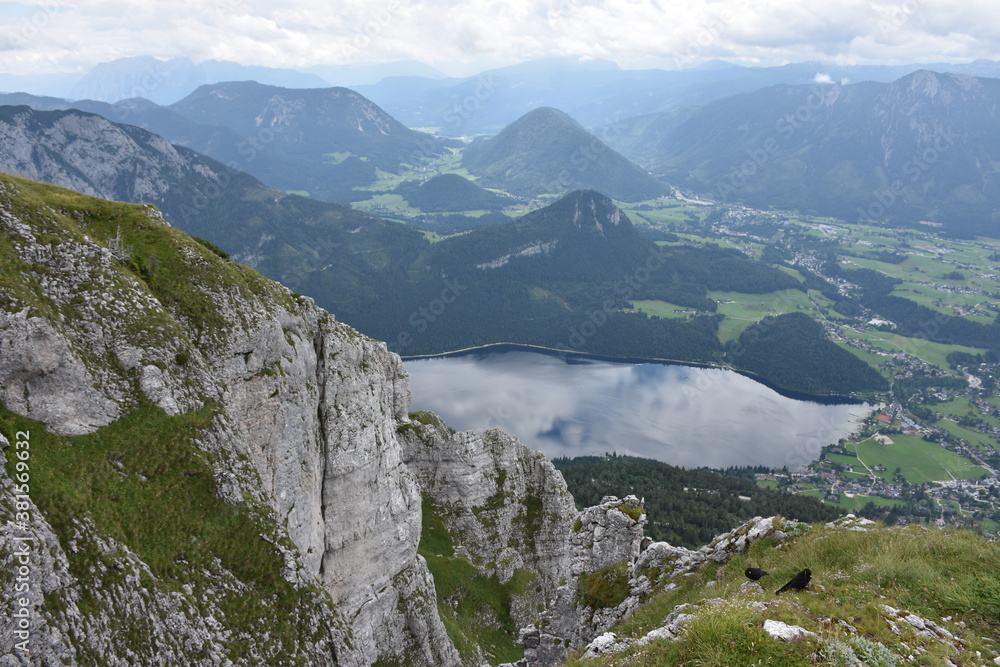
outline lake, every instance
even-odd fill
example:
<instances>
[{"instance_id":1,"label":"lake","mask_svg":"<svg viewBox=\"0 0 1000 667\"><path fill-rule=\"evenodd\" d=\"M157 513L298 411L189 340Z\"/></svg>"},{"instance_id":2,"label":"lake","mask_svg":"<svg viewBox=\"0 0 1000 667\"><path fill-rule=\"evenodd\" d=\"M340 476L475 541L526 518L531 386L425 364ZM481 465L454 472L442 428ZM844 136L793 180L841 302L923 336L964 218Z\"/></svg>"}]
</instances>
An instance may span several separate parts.
<instances>
[{"instance_id":1,"label":"lake","mask_svg":"<svg viewBox=\"0 0 1000 667\"><path fill-rule=\"evenodd\" d=\"M685 467L715 467L758 465L798 469L817 459L822 447L850 435L873 409L871 405L787 396L739 373L725 370L658 363L621 363L507 348L452 356L405 361L411 377L412 411L429 410L441 416L453 429L481 431L498 427L519 437L527 445L551 457L597 455L610 452L650 458Z\"/></svg>"}]
</instances>

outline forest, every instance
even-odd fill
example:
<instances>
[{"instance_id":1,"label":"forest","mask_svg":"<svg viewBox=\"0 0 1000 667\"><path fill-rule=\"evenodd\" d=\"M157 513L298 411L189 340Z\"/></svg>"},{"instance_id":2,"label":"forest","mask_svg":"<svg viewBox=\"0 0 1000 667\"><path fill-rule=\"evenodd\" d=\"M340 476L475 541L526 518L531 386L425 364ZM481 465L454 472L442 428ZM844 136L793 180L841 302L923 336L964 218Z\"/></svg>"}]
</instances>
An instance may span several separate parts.
<instances>
[{"instance_id":1,"label":"forest","mask_svg":"<svg viewBox=\"0 0 1000 667\"><path fill-rule=\"evenodd\" d=\"M806 522L829 521L841 515L841 510L823 503L815 498L759 487L752 480L750 469L728 474L704 468L686 469L658 461L609 453L602 457L555 458L553 462L563 475L580 509L600 503L603 496L612 495L622 497L632 494L644 500L647 516L646 535L657 541L666 541L673 545L696 549L708 543L717 535L730 530L752 517L777 515Z\"/></svg>"},{"instance_id":2,"label":"forest","mask_svg":"<svg viewBox=\"0 0 1000 667\"><path fill-rule=\"evenodd\" d=\"M759 374L778 387L812 394L888 391L889 384L882 375L845 349L839 347L827 338L823 326L804 313L795 312L777 316L768 317L746 329L726 350L727 359L741 369Z\"/></svg>"}]
</instances>

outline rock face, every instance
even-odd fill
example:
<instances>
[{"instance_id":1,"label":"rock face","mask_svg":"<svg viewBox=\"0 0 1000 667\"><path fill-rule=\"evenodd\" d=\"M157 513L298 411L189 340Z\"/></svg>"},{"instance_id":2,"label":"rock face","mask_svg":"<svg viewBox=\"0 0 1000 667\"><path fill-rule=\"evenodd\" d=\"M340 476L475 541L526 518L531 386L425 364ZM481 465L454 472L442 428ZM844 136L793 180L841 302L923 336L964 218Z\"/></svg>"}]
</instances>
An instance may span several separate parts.
<instances>
[{"instance_id":1,"label":"rock face","mask_svg":"<svg viewBox=\"0 0 1000 667\"><path fill-rule=\"evenodd\" d=\"M414 474L423 494L437 503L449 530L459 541L470 561L489 575L496 574L502 583L509 581L515 569L527 567L537 572L547 593L570 574L570 561L566 547L577 510L562 477L546 457L530 450L516 438L499 430L479 434L470 432L452 433L443 422L428 414L428 423L413 422L404 439L404 450L407 465Z\"/></svg>"},{"instance_id":2,"label":"rock face","mask_svg":"<svg viewBox=\"0 0 1000 667\"><path fill-rule=\"evenodd\" d=\"M91 433L143 405L154 405L170 416L211 408L215 416L196 442L214 460L219 501L260 508L275 519L260 535L282 553L286 577L299 591L324 590L297 610L304 628L292 654L311 664L365 665L384 658L428 665L458 665L458 656L437 614L433 581L417 549L421 528L421 501L417 483L405 464L397 427L408 421L409 391L405 369L383 344L363 337L313 305L240 266L225 262L165 224L153 209L120 205L117 238L101 220L80 209L26 211L18 189L32 185L4 180L0 194L0 235L12 248L2 261L21 270L20 279L0 285L0 385L5 409L38 421L50 432L67 436ZM85 518L49 516L32 503L19 534L6 530L0 557L10 565L16 536L30 536L38 546L32 575L30 660L38 665L92 654L102 664L129 664L154 659L181 664L187 647L203 646L207 664L262 664L271 649L266 632L244 638L251 649L235 662L223 647L236 628L210 601L162 592L175 584L162 580L127 544L111 539ZM176 262L187 284L183 293L159 286L156 275L136 273L133 258L155 252L160 266ZM113 585L98 573L92 582L74 563L83 542L102 554L102 568L119 574ZM138 649L114 630L112 619L148 619ZM96 613L79 604L77 589L99 581L104 599ZM10 479L0 472L3 511L11 515L20 505ZM5 611L12 608L15 582L2 580ZM243 584L232 575L214 573L235 590ZM51 607L50 593L60 590L61 608ZM156 251L142 245L141 236L155 238ZM4 635L3 653L11 652L14 638Z\"/></svg>"},{"instance_id":3,"label":"rock face","mask_svg":"<svg viewBox=\"0 0 1000 667\"><path fill-rule=\"evenodd\" d=\"M37 112L27 107L9 107L0 113L0 159L8 171L37 179L61 183L83 193L106 198L118 198L133 201L160 201L177 181L195 174L206 181L221 183L226 176L222 166L197 157L189 151L175 147L161 137L135 127L114 124L103 117L74 110L46 112ZM100 159L95 159L95 145L102 148Z\"/></svg>"}]
</instances>

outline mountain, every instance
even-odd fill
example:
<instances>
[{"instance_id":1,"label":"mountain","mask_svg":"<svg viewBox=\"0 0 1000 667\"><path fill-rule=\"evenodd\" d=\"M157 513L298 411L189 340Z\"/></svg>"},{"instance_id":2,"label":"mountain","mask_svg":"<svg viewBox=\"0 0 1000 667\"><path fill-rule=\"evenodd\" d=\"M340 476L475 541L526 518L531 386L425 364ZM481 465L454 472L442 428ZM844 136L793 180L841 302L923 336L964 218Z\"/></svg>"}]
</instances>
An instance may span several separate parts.
<instances>
[{"instance_id":1,"label":"mountain","mask_svg":"<svg viewBox=\"0 0 1000 667\"><path fill-rule=\"evenodd\" d=\"M482 210L498 210L515 203L513 199L490 191L457 174L448 173L433 177L422 183L412 182L403 182L394 191L401 195L413 206L425 212L456 212Z\"/></svg>"},{"instance_id":2,"label":"mountain","mask_svg":"<svg viewBox=\"0 0 1000 667\"><path fill-rule=\"evenodd\" d=\"M468 146L463 155L462 165L480 178L483 184L521 195L560 194L576 189L596 189L614 198L625 201L637 201L653 198L667 192L668 187L657 181L583 128L566 114L551 108L539 108L527 113L493 138L477 140Z\"/></svg>"},{"instance_id":3,"label":"mountain","mask_svg":"<svg viewBox=\"0 0 1000 667\"><path fill-rule=\"evenodd\" d=\"M319 76L287 69L243 65L233 62L211 60L197 63L185 58L162 60L147 56L134 56L98 64L89 71L72 87L67 96L73 99L89 99L112 103L129 98L142 97L163 105L178 101L202 85L235 80L253 80L260 83L295 88L314 88L325 87L330 85Z\"/></svg>"},{"instance_id":4,"label":"mountain","mask_svg":"<svg viewBox=\"0 0 1000 667\"><path fill-rule=\"evenodd\" d=\"M192 149L236 169L247 171L252 168L253 172L265 180L276 176L287 180L289 173L300 173L301 167L271 152L258 150L251 141L227 127L199 123L165 107L142 98L132 98L113 103L90 100L69 101L65 99L13 93L0 95L0 105L24 105L42 111L76 109L96 114L116 123L136 126L163 137L171 143ZM351 196L345 191L342 198L346 199Z\"/></svg>"},{"instance_id":5,"label":"mountain","mask_svg":"<svg viewBox=\"0 0 1000 667\"><path fill-rule=\"evenodd\" d=\"M419 232L348 208L270 189L248 174L230 168L137 127L112 123L100 116L75 110L42 112L25 107L0 107L0 170L70 187L85 193L110 199L156 204L172 224L224 248L234 258L295 287L308 275L322 267L324 289L339 295L328 301L360 310L372 293L391 289L391 276L383 275L382 267L405 263L415 250L426 244Z\"/></svg>"},{"instance_id":6,"label":"mountain","mask_svg":"<svg viewBox=\"0 0 1000 667\"><path fill-rule=\"evenodd\" d=\"M680 56L664 69L622 69L609 61L568 58L546 58L490 70L464 78L393 77L375 84L355 87L357 91L369 98L410 127L434 127L449 137L495 134L532 109L547 106L563 110L588 128L612 126L634 117L705 105L720 99L776 85L809 85L819 78L844 83L871 81L888 83L921 69L985 77L1000 77L1000 62L979 60L968 64L934 63L893 66L842 66L818 62L794 63L776 67L746 67L717 62L690 69L684 57ZM610 144L612 138L601 136Z\"/></svg>"},{"instance_id":7,"label":"mountain","mask_svg":"<svg viewBox=\"0 0 1000 667\"><path fill-rule=\"evenodd\" d=\"M745 202L755 206L794 209L859 220L886 220L909 225L926 219L944 224L951 233L966 235L996 229L993 213L1000 201L996 165L1000 159L1000 141L992 131L994 108L1000 98L1000 80L919 71L888 84L778 86L712 103L667 133L652 132L646 141L636 140L635 158L671 182L714 199Z\"/></svg>"},{"instance_id":8,"label":"mountain","mask_svg":"<svg viewBox=\"0 0 1000 667\"><path fill-rule=\"evenodd\" d=\"M678 245L659 246L635 230L627 216L608 198L594 191L578 191L510 223L480 225L474 230L431 243L418 230L338 206L270 189L251 177L133 126L116 125L101 117L74 110L40 112L24 107L0 107L0 169L70 186L98 196L159 204L170 222L221 252L308 296L360 331L388 341L394 351L407 354L436 353L489 343L514 342L613 356L713 362L722 360L715 301L707 297L708 290L762 293L804 288L798 280L776 268L748 259L736 250ZM829 392L816 358L807 357L791 375L777 383L788 389ZM661 300L702 311L691 319L661 319L630 311L632 299ZM747 360L771 354L747 345ZM837 391L867 391L870 387L861 383ZM145 258L136 259L145 271L154 271ZM853 375L846 364L837 372ZM739 367L741 356L730 359Z\"/></svg>"},{"instance_id":9,"label":"mountain","mask_svg":"<svg viewBox=\"0 0 1000 667\"><path fill-rule=\"evenodd\" d=\"M320 76L331 85L353 88L363 85L373 85L387 79L402 77L419 77L433 80L447 78L445 74L433 67L418 61L409 60L381 63L366 63L362 62L339 65L324 65L308 67L304 71Z\"/></svg>"},{"instance_id":10,"label":"mountain","mask_svg":"<svg viewBox=\"0 0 1000 667\"><path fill-rule=\"evenodd\" d=\"M373 298L364 309L354 312L339 311L344 319L372 335L386 339L393 350L405 355L428 354L494 343L520 343L622 358L661 358L706 362L721 358L715 302L705 296L710 289L762 293L783 289L802 289L798 281L782 271L748 259L740 253L715 247L659 246L638 232L611 199L595 191L574 191L549 206L507 223L484 225L429 245L415 256L412 265L392 267L398 277L392 292ZM690 319L649 317L629 310L632 299L660 299L703 311Z\"/></svg>"},{"instance_id":11,"label":"mountain","mask_svg":"<svg viewBox=\"0 0 1000 667\"><path fill-rule=\"evenodd\" d=\"M415 164L442 154L446 141L408 129L364 97L345 88L287 89L245 81L203 86L190 95L169 107L171 111L201 124L228 128L244 139L238 148L243 158L234 163L276 188L298 191L306 190L314 197L325 200L345 202L354 198L352 187L371 184L376 178L376 169L397 173L403 164ZM257 156L267 154L272 162L266 166L257 164Z\"/></svg>"}]
</instances>

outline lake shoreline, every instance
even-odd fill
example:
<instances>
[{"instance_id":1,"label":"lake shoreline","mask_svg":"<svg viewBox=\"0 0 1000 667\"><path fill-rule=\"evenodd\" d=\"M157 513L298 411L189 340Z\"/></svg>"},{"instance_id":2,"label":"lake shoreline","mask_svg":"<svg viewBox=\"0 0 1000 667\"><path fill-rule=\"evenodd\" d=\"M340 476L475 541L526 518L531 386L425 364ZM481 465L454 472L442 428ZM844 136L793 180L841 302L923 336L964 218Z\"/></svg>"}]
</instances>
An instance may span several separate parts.
<instances>
[{"instance_id":1,"label":"lake shoreline","mask_svg":"<svg viewBox=\"0 0 1000 667\"><path fill-rule=\"evenodd\" d=\"M599 455L610 452L658 460L678 466L723 468L734 465L760 465L799 469L816 460L825 444L833 444L855 432L875 407L870 403L788 395L744 374L698 365L657 362L624 363L619 359L595 359L593 355L569 354L515 345L490 345L447 355L424 356L404 362L411 377L412 410L428 410L440 416L454 429L480 432L496 427L518 436L526 445L549 456Z\"/></svg>"},{"instance_id":2,"label":"lake shoreline","mask_svg":"<svg viewBox=\"0 0 1000 667\"><path fill-rule=\"evenodd\" d=\"M500 353L516 351L535 352L567 360L568 357L612 363L676 365L690 367L734 372L755 381L772 390L788 398L828 405L844 404L849 405L862 405L870 402L861 398L835 394L815 395L782 387L753 372L714 362L702 362L664 358L616 357L523 343L498 342L491 343L438 353L407 356L401 356L403 362L447 358L457 358L479 354Z\"/></svg>"}]
</instances>

